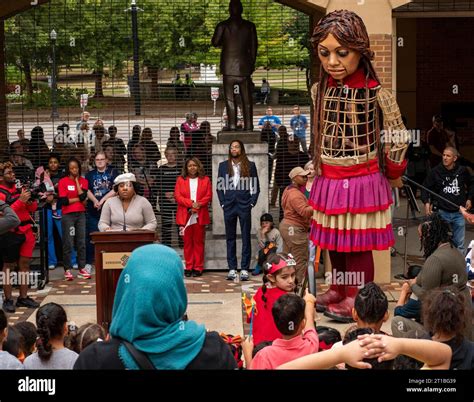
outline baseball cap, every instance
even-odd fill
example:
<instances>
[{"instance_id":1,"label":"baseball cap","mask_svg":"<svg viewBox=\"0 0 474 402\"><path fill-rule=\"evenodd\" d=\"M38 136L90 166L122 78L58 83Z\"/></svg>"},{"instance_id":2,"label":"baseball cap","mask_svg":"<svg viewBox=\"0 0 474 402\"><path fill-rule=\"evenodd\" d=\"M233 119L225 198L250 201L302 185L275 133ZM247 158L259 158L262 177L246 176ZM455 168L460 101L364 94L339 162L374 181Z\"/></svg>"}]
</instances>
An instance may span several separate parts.
<instances>
[{"instance_id":1,"label":"baseball cap","mask_svg":"<svg viewBox=\"0 0 474 402\"><path fill-rule=\"evenodd\" d=\"M274 222L273 217L272 215L268 213L264 213L260 218L260 222Z\"/></svg>"},{"instance_id":2,"label":"baseball cap","mask_svg":"<svg viewBox=\"0 0 474 402\"><path fill-rule=\"evenodd\" d=\"M306 176L310 174L310 171L306 170L305 170L301 167L296 167L292 169L289 174L290 179L294 179L297 176Z\"/></svg>"}]
</instances>

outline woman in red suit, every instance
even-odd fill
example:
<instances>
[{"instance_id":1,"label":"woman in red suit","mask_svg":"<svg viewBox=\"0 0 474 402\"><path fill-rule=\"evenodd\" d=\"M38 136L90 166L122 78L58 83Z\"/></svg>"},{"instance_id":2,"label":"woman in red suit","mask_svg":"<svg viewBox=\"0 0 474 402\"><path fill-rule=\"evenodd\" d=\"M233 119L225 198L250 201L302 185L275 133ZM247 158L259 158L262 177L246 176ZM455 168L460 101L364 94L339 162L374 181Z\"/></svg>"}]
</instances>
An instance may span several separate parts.
<instances>
[{"instance_id":1,"label":"woman in red suit","mask_svg":"<svg viewBox=\"0 0 474 402\"><path fill-rule=\"evenodd\" d=\"M210 224L210 218L208 206L212 198L212 192L210 179L206 176L201 162L195 157L191 157L186 162L183 168L182 174L178 177L175 188L175 197L177 204L176 222L180 229L180 233L183 234L184 240L185 276L188 277L192 276L197 277L201 276L204 268L204 255L205 225Z\"/></svg>"}]
</instances>

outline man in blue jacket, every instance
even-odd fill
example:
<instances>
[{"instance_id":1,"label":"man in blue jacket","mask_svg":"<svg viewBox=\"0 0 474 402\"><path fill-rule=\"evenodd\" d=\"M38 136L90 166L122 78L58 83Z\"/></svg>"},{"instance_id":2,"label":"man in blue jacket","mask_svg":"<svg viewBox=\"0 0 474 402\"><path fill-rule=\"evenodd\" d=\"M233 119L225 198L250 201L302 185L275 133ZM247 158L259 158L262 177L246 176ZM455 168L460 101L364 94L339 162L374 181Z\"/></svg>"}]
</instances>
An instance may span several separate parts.
<instances>
[{"instance_id":1,"label":"man in blue jacket","mask_svg":"<svg viewBox=\"0 0 474 402\"><path fill-rule=\"evenodd\" d=\"M223 208L225 225L227 249L227 257L229 272L227 279L232 280L236 279L237 275L237 259L236 255L237 217L240 223L242 238L242 254L240 280L245 282L249 277L248 270L250 265L251 255L251 211L257 202L260 190L258 177L255 163L248 160L245 150L244 144L238 140L233 140L229 147L229 156L227 161L223 161L219 165L217 183L217 193L221 207Z\"/></svg>"}]
</instances>

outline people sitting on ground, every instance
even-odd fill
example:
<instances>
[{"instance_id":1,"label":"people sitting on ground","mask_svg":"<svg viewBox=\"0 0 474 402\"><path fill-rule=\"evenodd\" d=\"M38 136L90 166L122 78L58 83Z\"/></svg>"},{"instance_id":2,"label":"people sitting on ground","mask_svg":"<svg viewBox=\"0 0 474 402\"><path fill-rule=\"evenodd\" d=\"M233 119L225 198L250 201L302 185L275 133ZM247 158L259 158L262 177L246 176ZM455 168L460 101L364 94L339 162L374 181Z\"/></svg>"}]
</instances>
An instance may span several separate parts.
<instances>
[{"instance_id":1,"label":"people sitting on ground","mask_svg":"<svg viewBox=\"0 0 474 402\"><path fill-rule=\"evenodd\" d=\"M13 328L15 328L22 335L23 339L23 350L25 358L27 357L36 351L36 343L38 335L36 327L32 322L27 321L23 321L18 323L14 324Z\"/></svg>"},{"instance_id":2,"label":"people sitting on ground","mask_svg":"<svg viewBox=\"0 0 474 402\"><path fill-rule=\"evenodd\" d=\"M309 293L305 295L304 299L295 294L289 293L280 297L273 306L272 311L273 319L277 328L282 333L282 339L275 339L271 346L265 348L256 354L251 363L250 369L275 369L279 366L285 363L310 354L318 352L319 348L318 336L316 332L314 323L315 317L315 297ZM248 343L253 346L252 342Z\"/></svg>"},{"instance_id":3,"label":"people sitting on ground","mask_svg":"<svg viewBox=\"0 0 474 402\"><path fill-rule=\"evenodd\" d=\"M0 370L18 370L25 369L23 365L17 358L6 351L3 350L3 346L4 342L8 335L9 330L7 317L4 310L0 309Z\"/></svg>"},{"instance_id":4,"label":"people sitting on ground","mask_svg":"<svg viewBox=\"0 0 474 402\"><path fill-rule=\"evenodd\" d=\"M105 329L101 325L94 323L86 323L80 327L72 337L71 342L71 349L79 354L87 347L92 344L96 342L101 342L105 341L107 336Z\"/></svg>"},{"instance_id":5,"label":"people sitting on ground","mask_svg":"<svg viewBox=\"0 0 474 402\"><path fill-rule=\"evenodd\" d=\"M452 242L449 225L436 213L432 213L425 222L417 227L425 260L422 270L416 278L407 281L411 290L421 301L423 310L423 299L427 292L436 288L453 285L463 294L465 302L466 325L464 331L466 339L473 340L472 327L472 309L471 294L467 284L466 262ZM392 320L392 333L398 337L403 337L410 333L417 331L420 336L427 333L421 324L408 318L397 316Z\"/></svg>"},{"instance_id":6,"label":"people sitting on ground","mask_svg":"<svg viewBox=\"0 0 474 402\"><path fill-rule=\"evenodd\" d=\"M255 303L255 308L252 325L253 329L253 341L255 346L264 341L272 341L283 337L278 329L273 319L272 310L274 304L280 296L294 291L296 286L296 271L295 269L296 263L292 255L280 253L270 255L264 265L263 285L259 288L254 297Z\"/></svg>"},{"instance_id":7,"label":"people sitting on ground","mask_svg":"<svg viewBox=\"0 0 474 402\"><path fill-rule=\"evenodd\" d=\"M3 350L9 353L13 356L17 358L22 364L26 358L24 350L24 339L21 333L15 328L12 325L8 330L8 334L6 339L4 341L3 346Z\"/></svg>"},{"instance_id":8,"label":"people sitting on ground","mask_svg":"<svg viewBox=\"0 0 474 402\"><path fill-rule=\"evenodd\" d=\"M382 289L375 282L368 282L363 288L359 290L355 298L354 307L352 310L352 317L356 324L348 329L346 333L349 333L356 328L367 328L371 329L373 333L380 334L384 334L384 332L380 329L385 321L386 323L389 317L388 304L388 300ZM342 346L343 341L334 344L333 348ZM336 367L340 369L345 369L344 365Z\"/></svg>"},{"instance_id":9,"label":"people sitting on ground","mask_svg":"<svg viewBox=\"0 0 474 402\"><path fill-rule=\"evenodd\" d=\"M135 176L131 173L127 173L118 176L115 178L113 190L119 195L108 199L102 208L98 227L101 232L108 231L122 231L145 230L155 231L157 224L155 215L151 204L146 198L137 194L138 186Z\"/></svg>"},{"instance_id":10,"label":"people sitting on ground","mask_svg":"<svg viewBox=\"0 0 474 402\"><path fill-rule=\"evenodd\" d=\"M216 331L207 332L204 326L190 320L182 320L187 308L187 295L183 277L183 266L181 258L172 248L158 244L141 246L133 251L118 281L115 295L110 333L111 339L105 342L95 342L82 351L75 365L75 369L186 369L234 369L238 366L228 347ZM134 354L140 354L140 359L134 358Z\"/></svg>"},{"instance_id":11,"label":"people sitting on ground","mask_svg":"<svg viewBox=\"0 0 474 402\"><path fill-rule=\"evenodd\" d=\"M428 340L416 339L404 339L391 337L386 335L368 334L358 336L354 341L350 342L339 348L334 348L300 358L280 366L279 369L313 370L328 369L333 367L338 364L343 363L355 369L372 369L372 364L388 369L392 368L388 366L380 366L382 362L395 359L398 355L405 355L411 357L424 363L424 368L434 370L445 370L449 368L449 364L451 357L451 351L449 347L438 342Z\"/></svg>"},{"instance_id":12,"label":"people sitting on ground","mask_svg":"<svg viewBox=\"0 0 474 402\"><path fill-rule=\"evenodd\" d=\"M262 267L268 256L272 253L281 253L283 249L283 240L279 231L279 230L274 227L273 215L266 213L260 217L260 226L257 230L257 248L258 252L256 257L257 263L252 273L253 276L259 275L262 271Z\"/></svg>"},{"instance_id":13,"label":"people sitting on ground","mask_svg":"<svg viewBox=\"0 0 474 402\"><path fill-rule=\"evenodd\" d=\"M421 302L415 294L411 290L411 288L408 282L404 282L401 289L400 295L394 310L394 316L399 316L411 319L414 319L419 322L421 321ZM408 268L407 276L406 279L412 279L416 278L421 271L422 267L417 265L413 265Z\"/></svg>"},{"instance_id":14,"label":"people sitting on ground","mask_svg":"<svg viewBox=\"0 0 474 402\"><path fill-rule=\"evenodd\" d=\"M465 328L468 324L466 321L464 294L460 292L456 287L451 286L449 287L435 289L429 292L423 303L423 320L424 326L431 336L432 340L444 343L450 347L452 351L452 357L449 369L457 369L470 370L474 369L474 343L465 337Z\"/></svg>"},{"instance_id":15,"label":"people sitting on ground","mask_svg":"<svg viewBox=\"0 0 474 402\"><path fill-rule=\"evenodd\" d=\"M67 316L63 307L55 303L48 303L41 306L36 313L36 324L39 338L37 345L37 351L26 358L24 364L25 369L31 370L36 369L50 370L59 369L72 369L78 356L77 352L67 349L64 345L65 338L68 334Z\"/></svg>"}]
</instances>

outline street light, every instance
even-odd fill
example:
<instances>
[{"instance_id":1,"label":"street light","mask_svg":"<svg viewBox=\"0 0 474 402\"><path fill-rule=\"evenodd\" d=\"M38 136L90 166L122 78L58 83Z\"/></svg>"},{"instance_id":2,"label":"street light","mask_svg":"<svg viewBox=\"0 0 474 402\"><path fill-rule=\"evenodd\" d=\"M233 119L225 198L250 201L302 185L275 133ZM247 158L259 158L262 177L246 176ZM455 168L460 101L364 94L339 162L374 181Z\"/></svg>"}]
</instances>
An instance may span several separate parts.
<instances>
[{"instance_id":1,"label":"street light","mask_svg":"<svg viewBox=\"0 0 474 402\"><path fill-rule=\"evenodd\" d=\"M52 67L51 82L52 104L52 109L51 118L59 118L59 114L57 108L57 93L56 70L56 55L55 48L57 37L57 32L53 29L50 34L50 36L52 47Z\"/></svg>"},{"instance_id":2,"label":"street light","mask_svg":"<svg viewBox=\"0 0 474 402\"><path fill-rule=\"evenodd\" d=\"M140 93L139 72L139 49L138 26L138 11L143 11L142 9L138 8L136 4L136 0L131 0L131 7L127 11L131 11L132 28L133 50L133 60L134 72L132 80L131 91L134 97L135 113L136 117L141 115L141 97Z\"/></svg>"}]
</instances>

